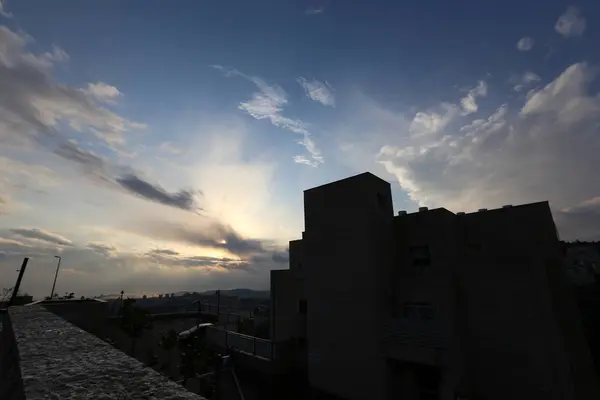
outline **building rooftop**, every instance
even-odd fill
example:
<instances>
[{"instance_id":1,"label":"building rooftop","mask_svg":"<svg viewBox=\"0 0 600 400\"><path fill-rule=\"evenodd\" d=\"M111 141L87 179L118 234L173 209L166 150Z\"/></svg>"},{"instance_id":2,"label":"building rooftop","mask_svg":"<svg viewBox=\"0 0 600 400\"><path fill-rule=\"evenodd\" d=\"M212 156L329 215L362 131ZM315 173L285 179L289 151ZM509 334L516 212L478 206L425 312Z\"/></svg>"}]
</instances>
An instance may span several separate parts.
<instances>
[{"instance_id":1,"label":"building rooftop","mask_svg":"<svg viewBox=\"0 0 600 400\"><path fill-rule=\"evenodd\" d=\"M519 209L531 207L538 207L540 206L549 207L549 201L539 201L541 202L536 202L517 205L506 205L499 208L491 209L486 209L484 208L477 211L467 212L457 212L455 213L442 207L439 208L429 209L426 207L422 207L417 211L411 212L409 213L402 210L397 213L397 216L413 215L425 212L445 212L454 214L458 216L472 215L479 214L483 212L501 212L507 209Z\"/></svg>"},{"instance_id":2,"label":"building rooftop","mask_svg":"<svg viewBox=\"0 0 600 400\"><path fill-rule=\"evenodd\" d=\"M346 183L353 180L369 178L374 178L389 185L389 182L369 172L365 172L360 174L359 174L328 183L305 190L304 192L307 192L335 185L342 183Z\"/></svg>"},{"instance_id":3,"label":"building rooftop","mask_svg":"<svg viewBox=\"0 0 600 400\"><path fill-rule=\"evenodd\" d=\"M87 399L102 400L133 399L200 400L204 398L187 390L96 337L64 320L40 306L21 306L12 308L2 314L3 325L0 353L0 399L25 399L29 400L46 399Z\"/></svg>"}]
</instances>

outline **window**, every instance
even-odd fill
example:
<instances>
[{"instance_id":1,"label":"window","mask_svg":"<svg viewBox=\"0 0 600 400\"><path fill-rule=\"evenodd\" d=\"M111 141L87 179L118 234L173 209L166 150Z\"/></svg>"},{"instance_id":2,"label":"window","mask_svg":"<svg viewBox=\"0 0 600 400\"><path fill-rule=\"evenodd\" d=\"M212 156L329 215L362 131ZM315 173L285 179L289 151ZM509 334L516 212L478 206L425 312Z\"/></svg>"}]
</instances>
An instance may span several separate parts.
<instances>
[{"instance_id":1,"label":"window","mask_svg":"<svg viewBox=\"0 0 600 400\"><path fill-rule=\"evenodd\" d=\"M409 247L409 252L412 259L412 264L418 267L422 267L431 265L430 249L428 245L419 245L417 246L413 246Z\"/></svg>"},{"instance_id":2,"label":"window","mask_svg":"<svg viewBox=\"0 0 600 400\"><path fill-rule=\"evenodd\" d=\"M303 315L306 315L307 311L307 301L303 299L298 302L298 312Z\"/></svg>"},{"instance_id":3,"label":"window","mask_svg":"<svg viewBox=\"0 0 600 400\"><path fill-rule=\"evenodd\" d=\"M403 306L403 314L404 318L414 321L428 321L434 319L434 310L431 304L425 303L405 303Z\"/></svg>"}]
</instances>

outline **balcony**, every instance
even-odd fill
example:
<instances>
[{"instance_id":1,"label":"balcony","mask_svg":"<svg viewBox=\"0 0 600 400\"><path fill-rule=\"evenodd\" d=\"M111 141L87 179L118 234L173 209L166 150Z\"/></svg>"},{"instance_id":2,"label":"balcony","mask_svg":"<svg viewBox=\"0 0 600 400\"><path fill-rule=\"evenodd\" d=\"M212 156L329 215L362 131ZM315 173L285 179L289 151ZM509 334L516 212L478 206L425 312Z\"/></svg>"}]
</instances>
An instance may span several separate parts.
<instances>
[{"instance_id":1,"label":"balcony","mask_svg":"<svg viewBox=\"0 0 600 400\"><path fill-rule=\"evenodd\" d=\"M97 399L187 399L202 400L203 397L187 391L182 387L130 357L93 335L79 328L40 306L20 306L2 312L2 329L0 343L0 398L4 400L22 400L58 398Z\"/></svg>"}]
</instances>

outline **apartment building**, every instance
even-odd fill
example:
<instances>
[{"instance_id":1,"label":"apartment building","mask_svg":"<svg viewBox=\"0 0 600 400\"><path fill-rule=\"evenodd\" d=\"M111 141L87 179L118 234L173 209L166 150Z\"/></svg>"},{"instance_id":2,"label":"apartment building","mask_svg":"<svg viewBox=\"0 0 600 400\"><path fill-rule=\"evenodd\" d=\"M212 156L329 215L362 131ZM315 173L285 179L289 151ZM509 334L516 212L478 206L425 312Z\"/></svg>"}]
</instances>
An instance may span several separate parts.
<instances>
[{"instance_id":1,"label":"apartment building","mask_svg":"<svg viewBox=\"0 0 600 400\"><path fill-rule=\"evenodd\" d=\"M305 230L301 239L290 242L290 269L271 271L272 319L272 337L275 342L292 342L305 351L305 364L309 380L316 393L342 399L524 399L598 399L600 394L575 302L565 277L557 232L548 203L544 202L457 214L442 208L394 214L390 184L369 172L304 191Z\"/></svg>"}]
</instances>

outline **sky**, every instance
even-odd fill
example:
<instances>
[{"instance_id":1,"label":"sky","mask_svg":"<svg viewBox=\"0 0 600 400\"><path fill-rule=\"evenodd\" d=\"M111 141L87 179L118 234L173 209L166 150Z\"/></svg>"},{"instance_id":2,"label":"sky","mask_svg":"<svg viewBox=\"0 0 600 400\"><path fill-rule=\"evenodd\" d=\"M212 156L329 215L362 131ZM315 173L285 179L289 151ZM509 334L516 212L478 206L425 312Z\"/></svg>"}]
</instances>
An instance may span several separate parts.
<instances>
[{"instance_id":1,"label":"sky","mask_svg":"<svg viewBox=\"0 0 600 400\"><path fill-rule=\"evenodd\" d=\"M158 1L0 0L0 288L12 288L23 256L31 257L21 290L39 297L49 295L58 259L62 258L56 291L88 296L121 292L140 294L236 288L269 289L269 270L288 268L287 242L301 237L303 226L303 190L368 170L391 183L395 210L415 211L419 206L444 207L455 212L548 200L562 239L600 240L600 51L600 3L594 1L479 0L406 2L370 0Z\"/></svg>"}]
</instances>

